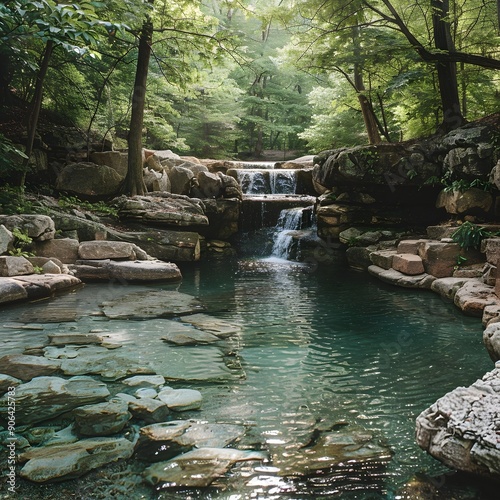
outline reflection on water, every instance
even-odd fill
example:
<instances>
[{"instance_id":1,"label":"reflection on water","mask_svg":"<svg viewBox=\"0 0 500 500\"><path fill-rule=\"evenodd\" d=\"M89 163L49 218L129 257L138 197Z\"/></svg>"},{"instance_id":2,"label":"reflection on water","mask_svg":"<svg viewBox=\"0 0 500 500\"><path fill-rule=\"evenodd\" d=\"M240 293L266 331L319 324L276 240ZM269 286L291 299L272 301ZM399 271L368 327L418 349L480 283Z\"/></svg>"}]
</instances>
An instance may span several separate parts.
<instances>
[{"instance_id":1,"label":"reflection on water","mask_svg":"<svg viewBox=\"0 0 500 500\"><path fill-rule=\"evenodd\" d=\"M268 261L236 261L185 266L182 285L164 287L198 296L212 315L242 326L237 349L244 377L227 379L222 383L186 382L181 386L199 389L204 395L203 410L185 415L210 421L245 423L249 430L239 447L268 449L277 462L285 463L289 456L306 457L324 431L354 432L357 428L373 433L379 442L390 449L392 457L386 468L375 462L362 464L344 463L325 473L297 481L281 476L276 464L238 465L229 476L208 492L152 492L140 484L139 476L130 475L130 498L140 493L145 498L221 498L235 500L247 498L329 498L341 493L343 498L393 498L394 492L417 473L436 474L446 470L414 444L414 422L417 415L439 397L459 385L468 385L492 367L481 341L481 323L476 319L466 317L432 293L393 288L339 265L313 272L304 266L278 260ZM100 315L99 303L122 294L154 287L88 285L81 291L28 306L24 305L3 309L0 324L2 352L20 352L25 346L42 344L50 332L105 330L129 346L136 344L139 355L147 355L149 339L156 339L161 331L161 319L141 322L115 320L108 321ZM191 370L200 370L204 362L202 355L193 358ZM60 317L63 323L49 323L47 310L51 318ZM297 469L308 467L298 459ZM20 329L27 324L33 329Z\"/></svg>"}]
</instances>

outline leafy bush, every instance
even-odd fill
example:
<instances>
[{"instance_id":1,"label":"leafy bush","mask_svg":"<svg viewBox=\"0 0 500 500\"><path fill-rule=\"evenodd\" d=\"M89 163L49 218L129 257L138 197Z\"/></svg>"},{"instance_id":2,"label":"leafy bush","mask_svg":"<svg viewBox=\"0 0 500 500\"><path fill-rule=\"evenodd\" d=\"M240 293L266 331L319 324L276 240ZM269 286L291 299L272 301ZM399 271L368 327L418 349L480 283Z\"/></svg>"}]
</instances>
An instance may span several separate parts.
<instances>
[{"instance_id":1,"label":"leafy bush","mask_svg":"<svg viewBox=\"0 0 500 500\"><path fill-rule=\"evenodd\" d=\"M467 221L466 220L452 235L452 239L460 245L464 250L475 249L479 249L481 244L482 240L489 237L498 235L498 233L493 233L482 227Z\"/></svg>"}]
</instances>

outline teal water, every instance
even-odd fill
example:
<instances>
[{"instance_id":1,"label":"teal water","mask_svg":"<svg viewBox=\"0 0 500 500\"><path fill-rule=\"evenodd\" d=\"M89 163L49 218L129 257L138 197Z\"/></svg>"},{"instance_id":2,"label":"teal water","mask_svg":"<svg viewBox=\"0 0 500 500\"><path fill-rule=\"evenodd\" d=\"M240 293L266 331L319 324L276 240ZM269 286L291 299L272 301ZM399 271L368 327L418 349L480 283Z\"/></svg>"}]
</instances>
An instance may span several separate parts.
<instances>
[{"instance_id":1,"label":"teal water","mask_svg":"<svg viewBox=\"0 0 500 500\"><path fill-rule=\"evenodd\" d=\"M338 263L311 272L294 263L253 260L211 261L182 267L184 280L177 290L198 296L207 306L211 315L242 326L242 331L234 349L234 361L246 376L229 378L222 383L202 382L179 382L178 386L200 389L204 397L203 410L179 416L210 421L245 423L250 431L240 446L272 451L297 442L307 444L311 429L320 422L370 431L391 450L392 458L386 468L344 466L308 478L285 480L278 477L272 463L261 466L241 465L207 491L155 491L141 483L140 471L144 464L117 466L62 485L22 485L32 498L58 498L66 488L76 491L77 498L256 499L358 498L362 499L397 498L401 487L416 474L436 476L448 470L418 448L414 441L415 417L445 393L460 385L469 385L493 367L481 342L482 328L479 319L464 316L452 305L430 292L401 289L380 283L366 274L348 269L340 258ZM107 285L88 285L77 292L34 304L1 309L0 338L4 352L20 352L24 346L43 343L48 331L86 331L99 327L118 335L123 342L136 343L138 355L154 355L135 321L107 321L97 315L99 303L117 295L155 287L111 284ZM456 477L433 482L453 488L453 498L488 498L477 493L472 479L456 485ZM201 347L186 371L202 370L207 351ZM13 330L12 322L37 323L43 330ZM141 331L147 334L149 322L140 322Z\"/></svg>"}]
</instances>

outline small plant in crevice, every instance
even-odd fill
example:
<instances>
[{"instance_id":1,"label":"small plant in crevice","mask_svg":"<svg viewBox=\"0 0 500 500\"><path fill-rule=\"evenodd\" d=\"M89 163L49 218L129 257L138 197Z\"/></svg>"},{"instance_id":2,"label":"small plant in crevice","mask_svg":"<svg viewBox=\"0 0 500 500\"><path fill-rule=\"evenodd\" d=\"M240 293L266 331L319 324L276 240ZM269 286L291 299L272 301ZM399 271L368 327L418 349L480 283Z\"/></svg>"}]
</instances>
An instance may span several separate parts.
<instances>
[{"instance_id":1,"label":"small plant in crevice","mask_svg":"<svg viewBox=\"0 0 500 500\"><path fill-rule=\"evenodd\" d=\"M31 257L35 255L27 249L32 245L32 238L24 231L18 228L14 228L12 231L12 235L14 236L14 248L8 252L10 256L15 256Z\"/></svg>"},{"instance_id":2,"label":"small plant in crevice","mask_svg":"<svg viewBox=\"0 0 500 500\"><path fill-rule=\"evenodd\" d=\"M87 210L98 215L105 215L109 216L118 217L118 212L116 208L108 205L104 202L100 201L92 203L92 202L81 200L75 196L61 196L58 201L58 205L62 208L66 209L70 209Z\"/></svg>"},{"instance_id":3,"label":"small plant in crevice","mask_svg":"<svg viewBox=\"0 0 500 500\"><path fill-rule=\"evenodd\" d=\"M451 235L453 240L461 246L464 250L475 249L479 250L482 240L486 238L499 235L496 233L492 233L485 228L472 223L468 221L466 221Z\"/></svg>"}]
</instances>

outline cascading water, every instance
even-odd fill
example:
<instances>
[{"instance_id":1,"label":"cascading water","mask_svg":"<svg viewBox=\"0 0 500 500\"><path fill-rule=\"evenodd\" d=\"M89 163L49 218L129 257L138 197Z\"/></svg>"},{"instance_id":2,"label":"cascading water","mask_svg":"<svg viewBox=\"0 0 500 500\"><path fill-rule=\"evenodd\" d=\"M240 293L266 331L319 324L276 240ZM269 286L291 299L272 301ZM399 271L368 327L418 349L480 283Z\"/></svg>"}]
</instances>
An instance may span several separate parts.
<instances>
[{"instance_id":1,"label":"cascading water","mask_svg":"<svg viewBox=\"0 0 500 500\"><path fill-rule=\"evenodd\" d=\"M282 194L295 195L297 188L297 179L298 171L285 169L237 169L237 179L242 188L243 194L248 195Z\"/></svg>"},{"instance_id":2,"label":"cascading water","mask_svg":"<svg viewBox=\"0 0 500 500\"><path fill-rule=\"evenodd\" d=\"M298 235L298 231L304 228L306 222L305 220L306 210L311 210L300 207L296 207L289 209L285 209L281 211L274 236L274 241L272 251L272 256L283 259L289 259L296 257L297 249L297 240L293 238Z\"/></svg>"}]
</instances>

